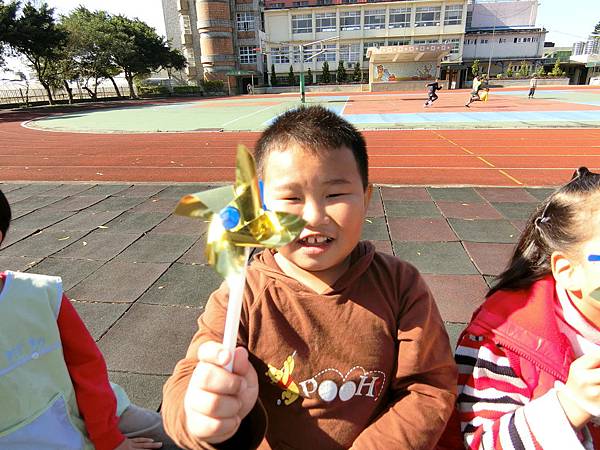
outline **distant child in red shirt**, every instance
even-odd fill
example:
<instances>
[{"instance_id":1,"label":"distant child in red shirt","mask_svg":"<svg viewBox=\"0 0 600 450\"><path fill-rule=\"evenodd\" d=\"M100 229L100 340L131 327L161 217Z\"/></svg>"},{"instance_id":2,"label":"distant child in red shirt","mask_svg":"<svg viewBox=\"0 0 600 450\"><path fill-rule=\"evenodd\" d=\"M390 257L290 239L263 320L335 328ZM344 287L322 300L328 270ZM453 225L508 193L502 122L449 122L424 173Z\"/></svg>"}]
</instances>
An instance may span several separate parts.
<instances>
[{"instance_id":1,"label":"distant child in red shirt","mask_svg":"<svg viewBox=\"0 0 600 450\"><path fill-rule=\"evenodd\" d=\"M455 358L459 367L459 386L458 409L464 441L469 449L600 449L600 295L600 175L580 167L569 183L560 188L541 204L526 225L508 267L500 276L459 340Z\"/></svg>"},{"instance_id":2,"label":"distant child in red shirt","mask_svg":"<svg viewBox=\"0 0 600 450\"><path fill-rule=\"evenodd\" d=\"M63 292L60 278L8 271L0 272L0 449L49 450L121 450L162 448L162 442L171 443L164 433L159 413L134 406L120 387L109 383L106 365L99 349L72 305ZM11 209L5 196L0 190L0 245L6 235L11 219Z\"/></svg>"}]
</instances>

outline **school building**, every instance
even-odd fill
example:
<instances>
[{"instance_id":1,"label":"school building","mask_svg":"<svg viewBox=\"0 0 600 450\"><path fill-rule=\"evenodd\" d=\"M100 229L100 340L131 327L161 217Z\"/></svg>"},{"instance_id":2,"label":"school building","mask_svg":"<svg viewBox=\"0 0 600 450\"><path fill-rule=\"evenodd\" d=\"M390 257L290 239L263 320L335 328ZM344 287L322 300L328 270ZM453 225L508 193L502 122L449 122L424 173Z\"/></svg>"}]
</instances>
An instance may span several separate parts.
<instances>
[{"instance_id":1,"label":"school building","mask_svg":"<svg viewBox=\"0 0 600 450\"><path fill-rule=\"evenodd\" d=\"M462 87L471 76L470 67L474 60L479 60L483 73L489 65L491 77L508 69L517 72L524 60L532 69L543 63L545 30L536 26L537 0L206 0L162 0L167 34L172 47L180 49L189 63L182 76L184 82L197 83L204 79L225 81L231 88L231 93L244 93L248 84L269 84L272 80L272 67L280 84L287 84L290 66L296 77L303 68L305 76L310 68L313 84L322 80L323 64L327 61L331 79L335 80L338 64L343 61L349 79L358 63L365 82L376 83L421 80L439 76L450 87ZM387 50L378 53L379 47ZM405 47L394 50L389 47Z\"/></svg>"},{"instance_id":2,"label":"school building","mask_svg":"<svg viewBox=\"0 0 600 450\"><path fill-rule=\"evenodd\" d=\"M464 67L464 79L473 79L469 69L475 60L479 60L481 71L494 77L498 74L509 72L518 73L523 65L527 65L530 73L534 71L545 63L544 54L544 46L546 30L536 26L538 0L478 0L469 2L466 26L463 57Z\"/></svg>"},{"instance_id":3,"label":"school building","mask_svg":"<svg viewBox=\"0 0 600 450\"><path fill-rule=\"evenodd\" d=\"M386 47L406 46L415 47L407 62L411 63L411 72L393 73L388 69L393 78L390 82L439 76L446 79L453 71L455 81L462 61L463 41L467 9L467 0L412 0L379 1L365 0L265 0L264 15L267 44L267 66L273 65L277 76L286 77L291 67L296 74L304 67L305 74L310 68L315 83L321 81L323 65L326 61L333 78L340 61L344 63L347 72L351 73L358 63L364 74L363 79L372 79L372 75L367 76L370 58L369 48L373 56L378 54L374 49ZM433 56L423 46L429 44L447 44L451 48L439 61L434 58L418 63L423 56ZM303 45L304 63L300 59L300 49ZM320 44L309 44L322 40L328 40ZM407 56L407 51L400 51L400 55Z\"/></svg>"}]
</instances>

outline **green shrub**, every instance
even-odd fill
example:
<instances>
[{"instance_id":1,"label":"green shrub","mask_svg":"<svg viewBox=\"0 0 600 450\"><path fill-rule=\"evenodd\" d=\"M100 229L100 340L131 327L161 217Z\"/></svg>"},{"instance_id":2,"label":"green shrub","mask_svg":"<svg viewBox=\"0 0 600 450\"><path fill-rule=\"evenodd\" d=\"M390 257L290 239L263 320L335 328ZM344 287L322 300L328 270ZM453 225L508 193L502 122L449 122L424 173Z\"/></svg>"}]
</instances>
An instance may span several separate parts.
<instances>
[{"instance_id":1,"label":"green shrub","mask_svg":"<svg viewBox=\"0 0 600 450\"><path fill-rule=\"evenodd\" d=\"M201 84L205 91L208 92L224 92L224 82L221 80L204 80Z\"/></svg>"},{"instance_id":2,"label":"green shrub","mask_svg":"<svg viewBox=\"0 0 600 450\"><path fill-rule=\"evenodd\" d=\"M189 85L185 85L187 86L174 86L173 89L173 93L177 95L194 95L194 94L198 95L203 93L203 89L201 87L197 86Z\"/></svg>"},{"instance_id":3,"label":"green shrub","mask_svg":"<svg viewBox=\"0 0 600 450\"><path fill-rule=\"evenodd\" d=\"M140 85L138 88L138 93L141 95L169 95L170 93L169 89L165 86L155 85Z\"/></svg>"}]
</instances>

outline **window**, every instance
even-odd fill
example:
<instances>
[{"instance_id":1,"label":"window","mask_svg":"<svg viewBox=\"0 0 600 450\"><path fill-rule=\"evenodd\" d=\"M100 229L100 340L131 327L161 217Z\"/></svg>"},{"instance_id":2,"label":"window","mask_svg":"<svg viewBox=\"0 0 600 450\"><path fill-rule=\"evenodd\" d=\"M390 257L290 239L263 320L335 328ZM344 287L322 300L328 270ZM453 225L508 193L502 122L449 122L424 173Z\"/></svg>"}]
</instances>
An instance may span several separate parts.
<instances>
[{"instance_id":1,"label":"window","mask_svg":"<svg viewBox=\"0 0 600 450\"><path fill-rule=\"evenodd\" d=\"M335 62L336 60L336 56L337 44L325 44L327 45L323 45L323 48L324 52L317 55L316 57L317 61L322 61Z\"/></svg>"},{"instance_id":2,"label":"window","mask_svg":"<svg viewBox=\"0 0 600 450\"><path fill-rule=\"evenodd\" d=\"M314 50L313 46L305 46L303 51L304 57L304 62L308 62L310 57L313 55ZM295 63L299 63L301 59L300 56L300 51L297 45L293 47L292 62Z\"/></svg>"},{"instance_id":3,"label":"window","mask_svg":"<svg viewBox=\"0 0 600 450\"><path fill-rule=\"evenodd\" d=\"M416 45L429 44L435 44L439 43L439 40L437 39L422 39L420 40L414 40L414 44Z\"/></svg>"},{"instance_id":4,"label":"window","mask_svg":"<svg viewBox=\"0 0 600 450\"><path fill-rule=\"evenodd\" d=\"M523 43L532 42L532 38L530 37L520 37L518 38L514 38L514 43Z\"/></svg>"},{"instance_id":5,"label":"window","mask_svg":"<svg viewBox=\"0 0 600 450\"><path fill-rule=\"evenodd\" d=\"M402 40L389 40L388 42L388 46L393 46L410 45L410 39L404 39Z\"/></svg>"},{"instance_id":6,"label":"window","mask_svg":"<svg viewBox=\"0 0 600 450\"><path fill-rule=\"evenodd\" d=\"M385 26L385 9L379 10L364 10L364 30L375 29L383 29Z\"/></svg>"},{"instance_id":7,"label":"window","mask_svg":"<svg viewBox=\"0 0 600 450\"><path fill-rule=\"evenodd\" d=\"M532 40L532 42L538 42L538 38L537 37L533 37Z\"/></svg>"},{"instance_id":8,"label":"window","mask_svg":"<svg viewBox=\"0 0 600 450\"><path fill-rule=\"evenodd\" d=\"M505 38L499 38L499 43L506 43L507 41L507 39Z\"/></svg>"},{"instance_id":9,"label":"window","mask_svg":"<svg viewBox=\"0 0 600 450\"><path fill-rule=\"evenodd\" d=\"M458 5L445 5L445 12L444 25L459 25L462 23L463 5L462 4Z\"/></svg>"},{"instance_id":10,"label":"window","mask_svg":"<svg viewBox=\"0 0 600 450\"><path fill-rule=\"evenodd\" d=\"M339 56L341 61L350 62L358 62L360 57L360 44L356 43L357 44L344 44L340 45L339 50Z\"/></svg>"},{"instance_id":11,"label":"window","mask_svg":"<svg viewBox=\"0 0 600 450\"><path fill-rule=\"evenodd\" d=\"M361 26L360 21L360 11L344 11L340 13L340 30L345 31L360 30Z\"/></svg>"},{"instance_id":12,"label":"window","mask_svg":"<svg viewBox=\"0 0 600 450\"><path fill-rule=\"evenodd\" d=\"M357 0L342 0L342 4L352 4L357 3Z\"/></svg>"},{"instance_id":13,"label":"window","mask_svg":"<svg viewBox=\"0 0 600 450\"><path fill-rule=\"evenodd\" d=\"M185 34L189 34L192 32L190 16L188 15L181 15L180 17L180 21L181 29Z\"/></svg>"},{"instance_id":14,"label":"window","mask_svg":"<svg viewBox=\"0 0 600 450\"><path fill-rule=\"evenodd\" d=\"M287 64L290 62L289 53L289 47L285 46L283 47L275 47L271 48L272 62L275 64Z\"/></svg>"},{"instance_id":15,"label":"window","mask_svg":"<svg viewBox=\"0 0 600 450\"><path fill-rule=\"evenodd\" d=\"M396 9L389 9L389 23L388 28L401 28L410 27L411 17L411 8L400 8Z\"/></svg>"},{"instance_id":16,"label":"window","mask_svg":"<svg viewBox=\"0 0 600 450\"><path fill-rule=\"evenodd\" d=\"M473 45L477 44L477 39L466 39L465 42L465 44L471 45L472 43Z\"/></svg>"},{"instance_id":17,"label":"window","mask_svg":"<svg viewBox=\"0 0 600 450\"><path fill-rule=\"evenodd\" d=\"M249 46L240 46L239 49L239 53L240 63L243 64L251 64L256 63L257 58L256 55L256 48Z\"/></svg>"},{"instance_id":18,"label":"window","mask_svg":"<svg viewBox=\"0 0 600 450\"><path fill-rule=\"evenodd\" d=\"M441 7L416 7L415 24L416 27L433 26L440 26Z\"/></svg>"},{"instance_id":19,"label":"window","mask_svg":"<svg viewBox=\"0 0 600 450\"><path fill-rule=\"evenodd\" d=\"M365 42L363 45L363 60L367 60L367 52L368 48L373 47L381 47L385 46L385 42L383 41L377 41L373 42Z\"/></svg>"},{"instance_id":20,"label":"window","mask_svg":"<svg viewBox=\"0 0 600 450\"><path fill-rule=\"evenodd\" d=\"M301 0L303 1L294 1L293 4L294 7L302 7L310 5L308 4L310 3L306 0Z\"/></svg>"},{"instance_id":21,"label":"window","mask_svg":"<svg viewBox=\"0 0 600 450\"><path fill-rule=\"evenodd\" d=\"M312 33L312 14L304 14L302 15L292 15L292 33L295 34L308 33Z\"/></svg>"},{"instance_id":22,"label":"window","mask_svg":"<svg viewBox=\"0 0 600 450\"><path fill-rule=\"evenodd\" d=\"M255 29L254 20L254 16L252 12L242 12L237 14L237 31L250 31Z\"/></svg>"},{"instance_id":23,"label":"window","mask_svg":"<svg viewBox=\"0 0 600 450\"><path fill-rule=\"evenodd\" d=\"M336 15L335 11L330 13L316 13L316 32L335 32L337 27L336 22Z\"/></svg>"},{"instance_id":24,"label":"window","mask_svg":"<svg viewBox=\"0 0 600 450\"><path fill-rule=\"evenodd\" d=\"M452 46L452 50L451 48L449 55L445 58L449 59L453 59L453 55L458 55L460 50L460 39L458 38L455 38L451 39L446 39L441 42L445 44L451 44Z\"/></svg>"},{"instance_id":25,"label":"window","mask_svg":"<svg viewBox=\"0 0 600 450\"><path fill-rule=\"evenodd\" d=\"M317 0L317 5L321 5L319 6L326 5L330 5L332 4L332 0Z\"/></svg>"},{"instance_id":26,"label":"window","mask_svg":"<svg viewBox=\"0 0 600 450\"><path fill-rule=\"evenodd\" d=\"M270 6L270 8L274 9L283 8L285 7L285 3L281 2L277 2L279 3L272 3Z\"/></svg>"},{"instance_id":27,"label":"window","mask_svg":"<svg viewBox=\"0 0 600 450\"><path fill-rule=\"evenodd\" d=\"M488 44L489 40L487 39L481 39L480 42L482 44Z\"/></svg>"}]
</instances>

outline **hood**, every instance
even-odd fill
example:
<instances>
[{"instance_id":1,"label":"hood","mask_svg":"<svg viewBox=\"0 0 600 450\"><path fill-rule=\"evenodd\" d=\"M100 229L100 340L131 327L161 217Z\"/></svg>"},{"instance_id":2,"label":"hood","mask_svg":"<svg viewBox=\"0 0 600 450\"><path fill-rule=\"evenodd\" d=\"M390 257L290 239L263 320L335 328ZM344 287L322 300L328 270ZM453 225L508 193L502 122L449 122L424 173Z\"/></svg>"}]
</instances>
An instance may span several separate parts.
<instances>
[{"instance_id":1,"label":"hood","mask_svg":"<svg viewBox=\"0 0 600 450\"><path fill-rule=\"evenodd\" d=\"M375 248L373 244L367 241L360 241L350 255L350 266L346 272L335 282L331 289L322 294L318 294L300 282L284 273L277 264L274 257L275 251L271 250L265 250L255 256L249 270L257 271L262 275L273 280L277 284L283 281L284 285L292 288L297 294L312 295L337 295L341 294L359 278L369 267L375 254Z\"/></svg>"}]
</instances>

